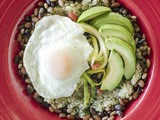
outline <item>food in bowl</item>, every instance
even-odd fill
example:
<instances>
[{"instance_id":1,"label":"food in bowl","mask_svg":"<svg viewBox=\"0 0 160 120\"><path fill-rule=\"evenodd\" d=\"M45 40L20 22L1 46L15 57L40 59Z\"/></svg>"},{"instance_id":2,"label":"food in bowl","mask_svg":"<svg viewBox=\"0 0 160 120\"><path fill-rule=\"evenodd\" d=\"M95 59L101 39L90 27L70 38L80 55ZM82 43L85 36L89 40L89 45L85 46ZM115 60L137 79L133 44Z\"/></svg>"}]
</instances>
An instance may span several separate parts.
<instances>
[{"instance_id":1,"label":"food in bowl","mask_svg":"<svg viewBox=\"0 0 160 120\"><path fill-rule=\"evenodd\" d=\"M15 57L15 61L18 65L19 73L23 78L27 84L27 93L33 96L34 99L43 106L48 108L50 112L59 113L60 118L76 119L93 120L91 119L100 120L113 120L115 115L123 117L123 112L127 104L131 101L138 98L139 94L143 91L147 76L147 72L151 64L149 59L147 58L150 54L151 50L147 43L145 35L141 31L137 23L137 17L133 15L117 1L89 1L85 0L81 1L64 1L60 0L56 1L52 1L46 0L46 1L38 3L38 7L34 9L34 13L26 17L24 22L21 23L19 27L19 32L17 38L21 46L21 51Z\"/></svg>"}]
</instances>

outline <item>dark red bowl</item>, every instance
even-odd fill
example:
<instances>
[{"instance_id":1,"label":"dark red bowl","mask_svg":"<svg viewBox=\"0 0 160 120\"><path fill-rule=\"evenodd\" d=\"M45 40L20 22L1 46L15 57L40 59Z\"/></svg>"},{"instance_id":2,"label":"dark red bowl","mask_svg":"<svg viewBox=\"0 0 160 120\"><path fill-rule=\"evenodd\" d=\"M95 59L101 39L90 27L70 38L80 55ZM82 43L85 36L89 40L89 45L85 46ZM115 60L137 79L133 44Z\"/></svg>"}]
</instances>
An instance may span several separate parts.
<instances>
[{"instance_id":1,"label":"dark red bowl","mask_svg":"<svg viewBox=\"0 0 160 120\"><path fill-rule=\"evenodd\" d=\"M17 27L19 22L23 20L24 16L32 12L34 7L38 0L1 0L0 3L0 59L0 116L0 120L60 120L57 115L53 114L49 112L34 101L31 97L26 95L25 90L25 84L21 77L18 76L17 67L13 62L15 56L18 52L20 46L18 44L15 40L17 31ZM127 109L124 116L123 120L160 120L159 113L160 115L160 106L159 108L160 100L160 79L159 75L160 69L160 42L159 38L160 32L160 14L159 9L160 5L159 0L120 0L120 2L126 6L132 13L138 16L138 20L143 32L146 34L148 42L152 49L152 54L150 58L152 64L151 68L149 72L148 80L144 91L139 98L132 103Z\"/></svg>"}]
</instances>

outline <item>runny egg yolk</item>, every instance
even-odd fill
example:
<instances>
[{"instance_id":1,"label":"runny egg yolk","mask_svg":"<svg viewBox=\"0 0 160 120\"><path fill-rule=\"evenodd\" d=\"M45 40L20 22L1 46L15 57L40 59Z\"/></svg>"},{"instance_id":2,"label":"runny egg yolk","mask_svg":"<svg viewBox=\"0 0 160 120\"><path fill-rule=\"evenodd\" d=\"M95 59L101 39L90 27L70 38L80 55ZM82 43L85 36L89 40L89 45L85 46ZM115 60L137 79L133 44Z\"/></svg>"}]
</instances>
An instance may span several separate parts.
<instances>
[{"instance_id":1,"label":"runny egg yolk","mask_svg":"<svg viewBox=\"0 0 160 120\"><path fill-rule=\"evenodd\" d=\"M73 69L71 55L69 54L70 53L64 50L58 50L54 52L49 56L49 57L47 61L47 67L49 74L51 74L52 77L57 79L60 80L65 80L72 72L72 67Z\"/></svg>"}]
</instances>

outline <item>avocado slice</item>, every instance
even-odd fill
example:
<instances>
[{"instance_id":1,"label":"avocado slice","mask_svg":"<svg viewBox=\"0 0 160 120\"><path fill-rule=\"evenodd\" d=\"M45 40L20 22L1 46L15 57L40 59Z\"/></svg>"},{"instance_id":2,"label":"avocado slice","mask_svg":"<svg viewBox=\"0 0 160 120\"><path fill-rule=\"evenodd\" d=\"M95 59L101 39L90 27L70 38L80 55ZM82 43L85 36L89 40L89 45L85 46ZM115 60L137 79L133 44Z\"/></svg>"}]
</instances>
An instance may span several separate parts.
<instances>
[{"instance_id":1,"label":"avocado slice","mask_svg":"<svg viewBox=\"0 0 160 120\"><path fill-rule=\"evenodd\" d=\"M107 12L110 12L112 10L108 7L102 6L95 6L97 7L93 7L89 9L88 9L81 14L78 19L77 22L82 22L90 20L94 18Z\"/></svg>"},{"instance_id":2,"label":"avocado slice","mask_svg":"<svg viewBox=\"0 0 160 120\"><path fill-rule=\"evenodd\" d=\"M112 90L121 82L124 72L123 62L122 59L118 53L117 53L113 50L112 50L109 57L108 64L106 72L106 75L102 82L101 86L101 90Z\"/></svg>"},{"instance_id":3,"label":"avocado slice","mask_svg":"<svg viewBox=\"0 0 160 120\"><path fill-rule=\"evenodd\" d=\"M121 55L122 58L124 62L124 75L126 79L130 79L133 75L135 71L136 60L135 59L135 54L133 54L132 49L129 44L125 42L118 38L114 37L109 37L105 42L107 47L108 47L109 50L114 50Z\"/></svg>"},{"instance_id":4,"label":"avocado slice","mask_svg":"<svg viewBox=\"0 0 160 120\"><path fill-rule=\"evenodd\" d=\"M124 17L121 15L117 13L111 12L107 13L106 13L93 19L94 20L91 20L89 24L93 25L94 27L98 29L105 24L108 24L106 23L111 24L115 24L120 25L124 27L129 31L130 31L131 34L133 34L134 30L133 26L131 22L128 18Z\"/></svg>"},{"instance_id":5,"label":"avocado slice","mask_svg":"<svg viewBox=\"0 0 160 120\"><path fill-rule=\"evenodd\" d=\"M111 36L119 38L123 40L129 44L130 44L130 45L133 49L133 54L135 51L136 47L134 39L130 32L125 28L119 25L111 24L104 24L104 25L100 27L99 31L100 35L104 37L104 38L107 37L111 37Z\"/></svg>"}]
</instances>

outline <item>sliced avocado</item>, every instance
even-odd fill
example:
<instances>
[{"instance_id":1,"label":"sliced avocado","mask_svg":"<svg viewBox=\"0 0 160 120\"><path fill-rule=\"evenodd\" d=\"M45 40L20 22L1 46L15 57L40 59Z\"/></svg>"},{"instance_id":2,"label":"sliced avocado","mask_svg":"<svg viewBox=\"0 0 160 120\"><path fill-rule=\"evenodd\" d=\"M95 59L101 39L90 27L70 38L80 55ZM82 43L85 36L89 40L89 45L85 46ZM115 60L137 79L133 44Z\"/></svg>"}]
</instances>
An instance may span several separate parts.
<instances>
[{"instance_id":1,"label":"sliced avocado","mask_svg":"<svg viewBox=\"0 0 160 120\"><path fill-rule=\"evenodd\" d=\"M134 39L130 32L125 28L119 25L111 24L104 24L104 25L100 27L99 31L100 35L101 35L105 38L106 37L111 37L111 36L119 38L123 40L129 44L131 44L129 45L133 48L133 52L135 52L136 47Z\"/></svg>"},{"instance_id":2,"label":"sliced avocado","mask_svg":"<svg viewBox=\"0 0 160 120\"><path fill-rule=\"evenodd\" d=\"M109 50L115 50L116 52L120 54L124 62L124 75L126 79L130 79L133 75L135 71L135 67L136 63L135 58L135 54L133 54L132 49L129 44L125 42L118 38L114 37L109 37L105 42L107 47L108 47Z\"/></svg>"},{"instance_id":3,"label":"sliced avocado","mask_svg":"<svg viewBox=\"0 0 160 120\"><path fill-rule=\"evenodd\" d=\"M124 27L131 32L132 35L134 31L134 30L133 26L131 22L128 18L124 17L121 15L117 13L111 12L107 13L106 13L93 19L94 20L91 20L89 24L93 25L95 28L99 29L102 25L107 24L115 24L120 25Z\"/></svg>"},{"instance_id":4,"label":"sliced avocado","mask_svg":"<svg viewBox=\"0 0 160 120\"><path fill-rule=\"evenodd\" d=\"M82 22L90 20L94 18L107 12L110 12L112 10L108 7L101 6L97 6L95 7L91 7L93 8L88 9L81 14L78 19L77 22Z\"/></svg>"},{"instance_id":5,"label":"sliced avocado","mask_svg":"<svg viewBox=\"0 0 160 120\"><path fill-rule=\"evenodd\" d=\"M102 82L101 86L101 90L112 90L121 82L124 72L123 62L122 59L118 53L117 53L113 50L112 50L109 57L108 64L106 72L106 75Z\"/></svg>"}]
</instances>

